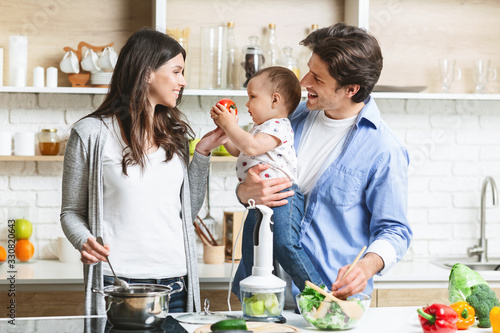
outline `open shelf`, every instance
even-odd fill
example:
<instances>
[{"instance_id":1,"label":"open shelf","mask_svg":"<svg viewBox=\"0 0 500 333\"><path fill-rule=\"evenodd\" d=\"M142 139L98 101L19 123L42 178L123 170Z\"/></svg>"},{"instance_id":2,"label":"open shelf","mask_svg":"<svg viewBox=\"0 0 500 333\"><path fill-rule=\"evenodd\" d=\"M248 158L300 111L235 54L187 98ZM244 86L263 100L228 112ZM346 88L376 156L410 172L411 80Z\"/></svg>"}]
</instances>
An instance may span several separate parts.
<instances>
[{"instance_id":1,"label":"open shelf","mask_svg":"<svg viewBox=\"0 0 500 333\"><path fill-rule=\"evenodd\" d=\"M61 161L65 160L63 155L55 155L51 156L47 155L36 155L34 156L0 156L0 161L8 161L15 162L19 161L24 162L48 162Z\"/></svg>"},{"instance_id":2,"label":"open shelf","mask_svg":"<svg viewBox=\"0 0 500 333\"><path fill-rule=\"evenodd\" d=\"M11 155L13 156L0 156L0 162L4 161L5 162L61 162L65 159L63 155L49 156L45 155L25 156L17 156ZM212 156L210 161L215 163L219 162L235 162L237 157L229 156Z\"/></svg>"},{"instance_id":3,"label":"open shelf","mask_svg":"<svg viewBox=\"0 0 500 333\"><path fill-rule=\"evenodd\" d=\"M416 93L394 92L375 92L371 94L376 99L418 99L451 100L500 100L500 94L476 94L472 93L468 94L440 93ZM73 94L106 94L109 88L95 88L91 87L85 88L61 87L54 88L20 87L4 86L0 88L0 93L50 93ZM185 89L183 95L186 96L217 96L232 97L247 96L246 90L229 90L223 89L219 90L213 89ZM306 97L308 92L302 91L302 97Z\"/></svg>"}]
</instances>

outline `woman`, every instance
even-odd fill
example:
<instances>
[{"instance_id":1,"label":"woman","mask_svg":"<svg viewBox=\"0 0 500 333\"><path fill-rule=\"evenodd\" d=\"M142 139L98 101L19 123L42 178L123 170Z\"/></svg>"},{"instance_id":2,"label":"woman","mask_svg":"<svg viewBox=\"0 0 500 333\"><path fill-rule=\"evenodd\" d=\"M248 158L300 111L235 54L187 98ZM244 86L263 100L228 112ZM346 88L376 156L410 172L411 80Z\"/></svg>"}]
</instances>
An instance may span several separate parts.
<instances>
[{"instance_id":1,"label":"woman","mask_svg":"<svg viewBox=\"0 0 500 333\"><path fill-rule=\"evenodd\" d=\"M186 83L183 74L186 52L175 40L162 33L149 29L142 29L131 36L120 53L108 93L103 103L97 110L74 125L66 148L63 177L61 224L68 239L81 253L81 259L84 264L85 292L85 314L105 314L103 297L91 291L92 286L99 288L114 283L106 258L109 253L116 274L130 283L155 283L168 284L181 280L185 286L184 291L172 294L169 312L200 311L195 239L192 223L203 202L208 169L210 151L224 142L226 138L220 129L208 132L197 145L192 161L189 165L188 138L194 134L177 107ZM95 241L101 235L107 244L104 248Z\"/></svg>"}]
</instances>

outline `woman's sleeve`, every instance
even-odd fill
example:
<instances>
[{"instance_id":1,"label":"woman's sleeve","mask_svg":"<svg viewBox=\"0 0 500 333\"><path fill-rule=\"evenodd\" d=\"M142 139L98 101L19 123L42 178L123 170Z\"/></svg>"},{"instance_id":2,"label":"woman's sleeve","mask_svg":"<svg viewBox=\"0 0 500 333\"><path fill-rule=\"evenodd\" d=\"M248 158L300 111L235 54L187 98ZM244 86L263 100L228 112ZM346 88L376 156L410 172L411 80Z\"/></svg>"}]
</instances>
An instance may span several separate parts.
<instances>
[{"instance_id":1,"label":"woman's sleeve","mask_svg":"<svg viewBox=\"0 0 500 333\"><path fill-rule=\"evenodd\" d=\"M83 245L91 235L88 223L88 200L89 170L88 155L85 147L80 137L75 130L72 130L67 144L65 153L62 186L62 201L60 219L62 228L66 236L76 249L80 251Z\"/></svg>"},{"instance_id":2,"label":"woman's sleeve","mask_svg":"<svg viewBox=\"0 0 500 333\"><path fill-rule=\"evenodd\" d=\"M206 191L207 185L208 172L210 164L210 156L206 156L202 155L195 151L191 162L189 165L189 171L188 169L189 177L190 190L191 202L191 212L193 219L195 219L203 203Z\"/></svg>"}]
</instances>

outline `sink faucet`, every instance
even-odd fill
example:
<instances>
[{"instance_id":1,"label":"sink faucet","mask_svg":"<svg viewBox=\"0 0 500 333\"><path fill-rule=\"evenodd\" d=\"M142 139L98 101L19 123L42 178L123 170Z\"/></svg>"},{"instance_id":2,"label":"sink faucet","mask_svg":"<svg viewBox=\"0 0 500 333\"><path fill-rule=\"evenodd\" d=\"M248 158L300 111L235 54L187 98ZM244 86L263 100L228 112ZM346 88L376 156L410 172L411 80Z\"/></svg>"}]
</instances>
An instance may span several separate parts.
<instances>
[{"instance_id":1,"label":"sink faucet","mask_svg":"<svg viewBox=\"0 0 500 333\"><path fill-rule=\"evenodd\" d=\"M489 176L484 179L482 186L481 197L481 205L480 228L480 237L479 244L474 246L467 249L468 256L478 255L478 262L488 262L487 247L487 240L485 234L485 227L486 223L485 219L486 209L486 205L485 200L487 185L490 184L491 186L492 197L493 205L498 205L498 199L497 201L498 194L496 184L492 177Z\"/></svg>"}]
</instances>

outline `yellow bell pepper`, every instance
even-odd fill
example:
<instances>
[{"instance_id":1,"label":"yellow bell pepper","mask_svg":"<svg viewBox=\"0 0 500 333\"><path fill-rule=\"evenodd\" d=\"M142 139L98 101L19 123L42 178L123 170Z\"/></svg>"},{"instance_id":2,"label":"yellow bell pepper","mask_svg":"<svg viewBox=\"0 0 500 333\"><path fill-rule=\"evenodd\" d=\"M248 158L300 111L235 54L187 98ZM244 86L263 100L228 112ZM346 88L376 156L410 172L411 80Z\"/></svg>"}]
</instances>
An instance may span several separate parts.
<instances>
[{"instance_id":1,"label":"yellow bell pepper","mask_svg":"<svg viewBox=\"0 0 500 333\"><path fill-rule=\"evenodd\" d=\"M470 306L467 302L463 301L459 301L450 305L457 314L458 315L457 328L459 330L465 330L474 324L475 320L475 312L474 308Z\"/></svg>"},{"instance_id":2,"label":"yellow bell pepper","mask_svg":"<svg viewBox=\"0 0 500 333\"><path fill-rule=\"evenodd\" d=\"M493 307L490 312L490 320L492 327L493 333L500 333L500 307Z\"/></svg>"}]
</instances>

